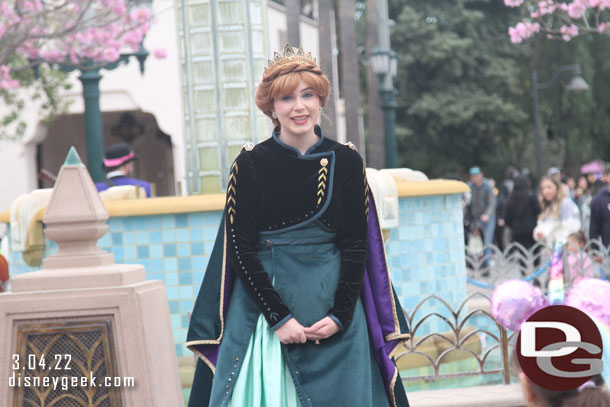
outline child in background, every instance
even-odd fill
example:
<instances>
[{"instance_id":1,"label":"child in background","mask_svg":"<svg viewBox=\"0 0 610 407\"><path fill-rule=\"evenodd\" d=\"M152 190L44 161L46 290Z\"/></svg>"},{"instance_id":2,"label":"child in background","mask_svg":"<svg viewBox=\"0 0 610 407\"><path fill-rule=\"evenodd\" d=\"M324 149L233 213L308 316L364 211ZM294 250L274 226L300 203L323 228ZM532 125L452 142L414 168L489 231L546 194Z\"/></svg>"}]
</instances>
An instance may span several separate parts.
<instances>
[{"instance_id":1,"label":"child in background","mask_svg":"<svg viewBox=\"0 0 610 407\"><path fill-rule=\"evenodd\" d=\"M583 249L587 242L586 234L581 230L580 231L572 233L567 237L568 263L568 267L570 275L571 284L573 285L584 278L590 278L594 277L594 270L592 261Z\"/></svg>"},{"instance_id":2,"label":"child in background","mask_svg":"<svg viewBox=\"0 0 610 407\"><path fill-rule=\"evenodd\" d=\"M518 375L525 401L527 407L610 407L610 395L601 375L595 375L587 382L578 388L573 390L565 391L553 391L542 388L531 381L523 372L520 366L515 352L513 351L511 356L510 365L513 372Z\"/></svg>"}]
</instances>

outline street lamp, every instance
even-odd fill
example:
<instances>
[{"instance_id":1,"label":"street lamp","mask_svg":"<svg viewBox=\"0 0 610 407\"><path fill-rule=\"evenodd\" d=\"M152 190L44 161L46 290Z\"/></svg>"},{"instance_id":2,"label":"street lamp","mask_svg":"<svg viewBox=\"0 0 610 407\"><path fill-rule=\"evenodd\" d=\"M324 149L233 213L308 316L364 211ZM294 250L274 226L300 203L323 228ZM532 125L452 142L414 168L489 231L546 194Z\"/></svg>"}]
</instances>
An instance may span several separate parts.
<instances>
[{"instance_id":1,"label":"street lamp","mask_svg":"<svg viewBox=\"0 0 610 407\"><path fill-rule=\"evenodd\" d=\"M538 176L539 178L543 176L542 167L541 134L541 122L539 106L538 90L548 88L553 85L562 73L567 72L571 72L573 76L569 83L565 87L566 91L579 93L588 90L589 86L581 75L582 71L578 63L571 65L564 65L554 70L554 72L550 80L544 83L538 83L537 68L532 68L532 95L534 115L536 151L536 160Z\"/></svg>"},{"instance_id":2,"label":"street lamp","mask_svg":"<svg viewBox=\"0 0 610 407\"><path fill-rule=\"evenodd\" d=\"M393 79L397 74L397 54L390 49L376 46L371 53L370 60L373 72L377 74L379 78L379 91L381 98L381 105L384 115L385 143L385 168L393 168L397 167L397 148L395 126L397 104L395 100L395 96L396 92L393 85Z\"/></svg>"}]
</instances>

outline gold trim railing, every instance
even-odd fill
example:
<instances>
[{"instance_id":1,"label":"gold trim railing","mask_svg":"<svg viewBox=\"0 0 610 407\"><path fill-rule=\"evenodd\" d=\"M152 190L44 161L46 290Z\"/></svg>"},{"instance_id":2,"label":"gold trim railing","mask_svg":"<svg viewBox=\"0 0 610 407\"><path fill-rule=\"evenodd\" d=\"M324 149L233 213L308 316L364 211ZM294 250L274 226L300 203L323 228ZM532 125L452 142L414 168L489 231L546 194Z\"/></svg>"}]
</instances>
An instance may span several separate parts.
<instances>
[{"instance_id":1,"label":"gold trim railing","mask_svg":"<svg viewBox=\"0 0 610 407\"><path fill-rule=\"evenodd\" d=\"M403 381L433 381L448 378L496 374L502 374L503 384L510 384L509 363L509 348L516 332L509 333L493 318L490 312L482 308L466 311L466 307L470 301L478 297L491 301L488 296L479 292L474 292L466 297L455 310L445 299L435 295L430 295L421 300L410 313L405 311L405 315L411 331L411 339L405 342L404 351L395 353L395 359L400 366L400 359L411 354L420 355L428 361L429 365L434 371L434 375L422 375L402 377ZM440 373L440 369L447 355L455 351L465 351L478 363L478 370L454 373ZM441 319L450 327L450 331L446 333L433 332L423 336L418 337L417 333L425 323L435 317ZM499 335L486 329L474 328L468 325L469 320L476 315L483 315L489 318L498 329ZM449 311L450 318L436 311L428 313L417 319L416 314L426 303L434 299L438 301ZM449 347L440 352L435 359L418 348L435 338L440 340ZM468 346L469 340L477 338L481 333L497 343L492 346L481 348L481 354L472 350L472 346ZM500 348L501 356L501 368L486 369L485 364L492 352Z\"/></svg>"}]
</instances>

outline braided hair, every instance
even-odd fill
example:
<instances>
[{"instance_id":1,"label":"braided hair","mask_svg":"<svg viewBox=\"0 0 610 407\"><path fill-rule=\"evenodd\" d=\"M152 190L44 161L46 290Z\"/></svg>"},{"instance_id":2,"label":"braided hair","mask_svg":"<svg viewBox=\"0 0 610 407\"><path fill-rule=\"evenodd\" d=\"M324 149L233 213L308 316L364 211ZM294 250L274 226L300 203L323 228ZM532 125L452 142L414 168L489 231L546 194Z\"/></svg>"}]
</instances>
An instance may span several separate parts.
<instances>
[{"instance_id":1,"label":"braided hair","mask_svg":"<svg viewBox=\"0 0 610 407\"><path fill-rule=\"evenodd\" d=\"M291 62L276 69L272 69L264 73L262 80L257 88L255 96L255 101L258 108L273 121L274 126L279 127L280 125L279 120L272 116L274 102L275 98L293 92L298 86L301 80L305 81L314 91L320 97L320 106L324 106L328 98L330 90L330 84L328 79L320 68L317 65L300 62Z\"/></svg>"}]
</instances>

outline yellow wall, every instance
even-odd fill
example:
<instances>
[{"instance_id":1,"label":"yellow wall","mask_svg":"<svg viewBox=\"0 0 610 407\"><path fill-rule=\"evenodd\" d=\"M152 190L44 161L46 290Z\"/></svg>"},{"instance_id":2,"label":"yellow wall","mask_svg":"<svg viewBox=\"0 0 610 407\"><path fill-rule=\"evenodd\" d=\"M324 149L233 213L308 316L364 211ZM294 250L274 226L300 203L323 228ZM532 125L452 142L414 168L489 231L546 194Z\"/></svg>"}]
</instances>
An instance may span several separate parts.
<instances>
[{"instance_id":1,"label":"yellow wall","mask_svg":"<svg viewBox=\"0 0 610 407\"><path fill-rule=\"evenodd\" d=\"M182 213L214 211L223 210L225 197L223 193L182 197L167 197L133 200L109 201L104 203L110 217L116 217L139 216L159 214ZM439 195L460 194L468 191L468 186L463 182L451 180L435 180L418 182L410 181L396 180L397 189L399 197L405 197ZM0 223L9 223L11 218L8 210L0 214ZM42 208L37 215L37 220L41 221L46 208Z\"/></svg>"}]
</instances>

